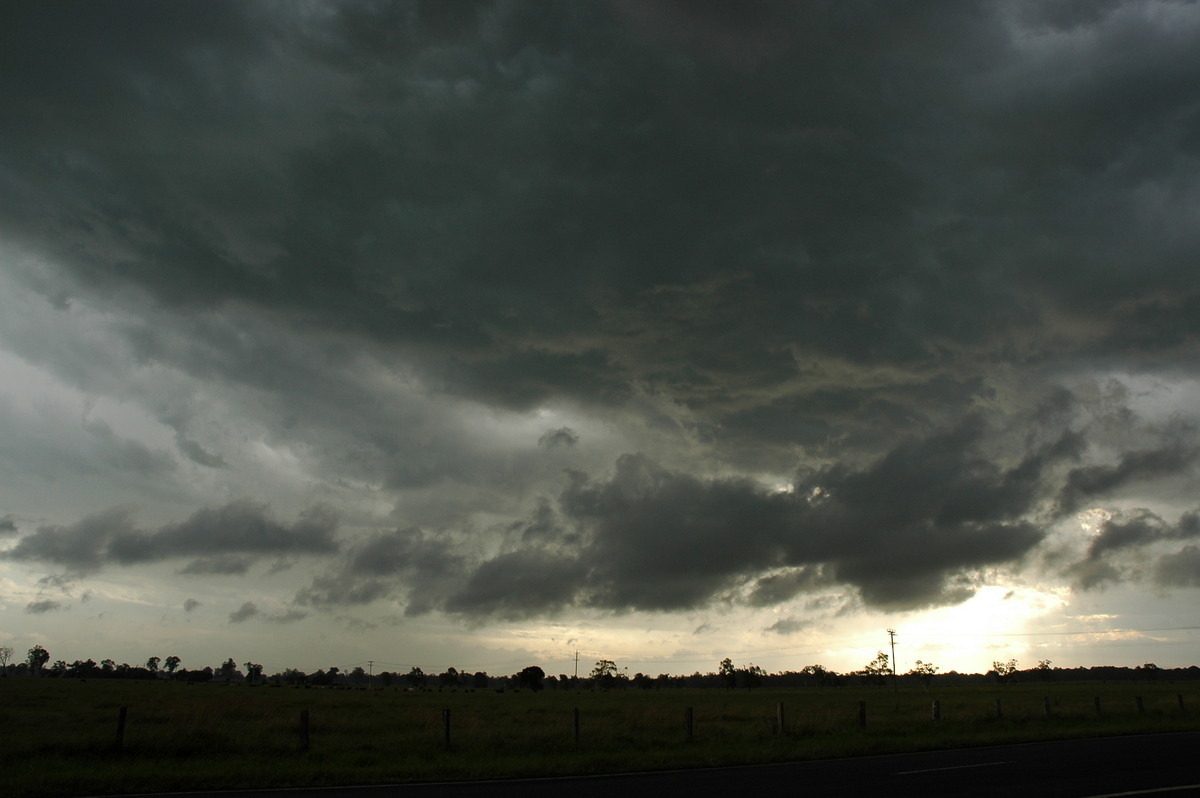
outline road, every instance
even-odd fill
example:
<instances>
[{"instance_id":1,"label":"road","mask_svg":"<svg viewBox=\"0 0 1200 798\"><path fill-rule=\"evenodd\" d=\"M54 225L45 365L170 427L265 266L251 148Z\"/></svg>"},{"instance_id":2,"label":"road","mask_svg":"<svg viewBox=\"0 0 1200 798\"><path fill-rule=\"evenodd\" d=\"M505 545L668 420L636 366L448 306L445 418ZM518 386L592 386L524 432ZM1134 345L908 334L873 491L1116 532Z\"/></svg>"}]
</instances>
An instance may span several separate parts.
<instances>
[{"instance_id":1,"label":"road","mask_svg":"<svg viewBox=\"0 0 1200 798\"><path fill-rule=\"evenodd\" d=\"M623 798L634 795L738 796L752 789L758 796L1003 796L1007 798L1091 798L1123 796L1200 796L1200 731L1065 741L771 765L570 778L427 784L411 784L295 790L171 793L172 798L299 798L446 798L453 796L544 798Z\"/></svg>"}]
</instances>

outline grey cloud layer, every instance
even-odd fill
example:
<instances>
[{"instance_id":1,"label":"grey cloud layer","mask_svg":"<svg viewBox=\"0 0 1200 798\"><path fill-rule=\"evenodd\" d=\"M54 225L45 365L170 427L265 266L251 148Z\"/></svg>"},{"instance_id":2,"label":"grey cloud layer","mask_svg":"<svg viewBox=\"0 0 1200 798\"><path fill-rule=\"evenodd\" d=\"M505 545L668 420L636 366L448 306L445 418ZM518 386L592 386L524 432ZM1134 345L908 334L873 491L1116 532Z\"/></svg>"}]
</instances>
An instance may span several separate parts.
<instances>
[{"instance_id":1,"label":"grey cloud layer","mask_svg":"<svg viewBox=\"0 0 1200 798\"><path fill-rule=\"evenodd\" d=\"M135 37L86 4L75 8L62 52L46 55L34 33L63 19L27 6L8 34L6 84L17 105L5 129L7 181L22 188L2 209L7 232L51 252L82 284L137 285L168 305L210 305L237 298L313 322L411 346L413 361L448 390L519 409L558 395L620 403L629 379L667 380L691 401L703 401L707 382L749 377L778 382L791 374L784 346L851 359L926 364L949 348L993 348L1006 333L1047 330L1046 301L1090 312L1123 300L1112 324L1132 330L1093 342L1043 335L1028 355L1059 356L1087 343L1111 352L1171 349L1193 335L1186 253L1195 233L1167 237L1142 206L1151 185L1160 203L1193 185L1196 120L1187 92L1200 60L1145 4L1122 6L1090 20L1073 56L1101 76L1094 85L1060 80L1063 65L1036 50L1044 21L1026 19L1028 40L1008 39L1000 7L824 10L766 4L742 15L725 48L715 52L672 33L672 15L705 17L662 4L663 18L633 19L600 5L460 7L448 41L428 4L332 5L322 18L272 4L212 4L194 26L192 3L170 11L128 2L143 31ZM279 47L288 46L295 70L324 74L303 106L254 82L280 78ZM700 303L668 286L697 286L741 274L741 291ZM102 121L83 136L65 110L83 99ZM719 52L751 50L769 40L768 55L735 69ZM654 310L653 351L639 351L643 308ZM291 138L271 121L275 114L309 133ZM100 46L88 26L111 28L117 39ZM223 146L234 130L253 149ZM1026 237L1046 241L1038 248L1016 249ZM263 209L242 213L239 198Z\"/></svg>"},{"instance_id":2,"label":"grey cloud layer","mask_svg":"<svg viewBox=\"0 0 1200 798\"><path fill-rule=\"evenodd\" d=\"M951 431L905 442L862 470L836 465L805 473L786 490L770 490L745 479L703 479L663 468L641 455L622 455L611 475L596 481L576 471L553 507L544 501L529 520L510 529L508 550L478 563L454 554L448 541L428 540L416 529L385 535L359 547L343 568L319 579L299 596L302 602L323 605L366 603L406 590L410 613L441 609L468 617L523 617L578 607L625 611L689 610L723 598L758 606L782 604L801 594L851 587L871 607L901 609L960 602L975 592L980 569L1016 565L1040 544L1063 513L1059 495L1080 482L1081 438L1070 430L1008 462L998 462L986 453L995 436L976 415ZM1195 537L1196 517L1188 513L1174 529L1148 517L1107 524L1091 545L1087 559L1096 560L1107 550ZM1164 580L1186 585L1186 552L1162 563ZM1122 461L1149 458L1149 452L1123 457ZM1109 491L1120 487L1115 480L1105 482ZM1111 495L1096 485L1096 497Z\"/></svg>"},{"instance_id":3,"label":"grey cloud layer","mask_svg":"<svg viewBox=\"0 0 1200 798\"><path fill-rule=\"evenodd\" d=\"M1196 549L1138 493L1193 477L1197 450L1186 418L1172 428L1138 416L1131 397L1087 399L1079 385L1112 373L1173 379L1196 372L1200 288L1195 279L1200 191L1200 13L1194 3L849 3L161 2L11 2L0 11L0 239L33 257L10 273L73 338L48 341L35 324L0 323L5 346L81 390L138 403L173 434L173 451L121 436L99 414L83 417L89 460L124 477L237 487L260 462L237 451L248 436L296 456L305 482L344 502L359 531L338 541L339 517L318 508L290 525L271 520L261 505L238 501L147 532L120 508L20 536L3 556L78 571L183 558L190 576L244 575L263 557L300 553L328 559L321 575L293 596L306 609L396 600L410 613L519 617L574 608L676 611L723 599L763 606L848 584L871 606L892 609L954 602L972 593L982 569L1020 564L1063 518L1102 502L1147 508L1105 527L1071 573L1085 587L1124 577L1124 556L1169 543L1151 570L1161 586L1196 585ZM347 499L394 504L390 530ZM486 432L465 418L526 425L521 434ZM12 537L21 508L0 508L0 536ZM249 601L231 622L270 616ZM151 391L146 374L162 372L178 382ZM199 385L218 398L212 411L190 395Z\"/></svg>"},{"instance_id":4,"label":"grey cloud layer","mask_svg":"<svg viewBox=\"0 0 1200 798\"><path fill-rule=\"evenodd\" d=\"M12 561L37 561L63 566L75 573L88 573L109 564L132 565L185 557L198 557L184 569L185 573L243 573L249 559L264 556L298 554L331 554L339 548L334 538L338 524L336 516L326 508L314 508L289 526L272 519L262 505L243 499L220 508L199 510L183 522L148 531L136 529L130 509L115 508L84 519L69 527L43 527L21 538L0 556Z\"/></svg>"},{"instance_id":5,"label":"grey cloud layer","mask_svg":"<svg viewBox=\"0 0 1200 798\"><path fill-rule=\"evenodd\" d=\"M1179 541L1191 541L1200 536L1200 511L1184 512L1173 525L1154 512L1139 508L1108 519L1101 526L1099 532L1091 541L1083 558L1068 567L1067 572L1081 589L1102 589L1113 583L1128 582L1141 572L1158 586L1165 588L1200 586L1200 550L1193 543L1180 548L1174 544ZM1171 550L1162 554L1164 545Z\"/></svg>"}]
</instances>

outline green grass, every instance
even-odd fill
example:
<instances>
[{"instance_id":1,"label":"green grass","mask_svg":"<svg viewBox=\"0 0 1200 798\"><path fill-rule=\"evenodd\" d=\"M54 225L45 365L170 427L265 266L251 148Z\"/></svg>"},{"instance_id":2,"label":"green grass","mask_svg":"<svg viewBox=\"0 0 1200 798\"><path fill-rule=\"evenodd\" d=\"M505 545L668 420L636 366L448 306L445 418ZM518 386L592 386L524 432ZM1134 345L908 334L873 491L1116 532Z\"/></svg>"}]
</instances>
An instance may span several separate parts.
<instances>
[{"instance_id":1,"label":"green grass","mask_svg":"<svg viewBox=\"0 0 1200 798\"><path fill-rule=\"evenodd\" d=\"M813 759L1063 738L1200 729L1200 685L1192 683L1035 684L919 690L855 689L622 691L609 693L456 691L416 693L393 689L355 690L103 680L0 678L0 762L7 794L13 798L242 787L302 786L576 774ZM309 748L301 750L298 729L301 709L309 710ZM123 747L116 749L117 717L121 706L128 708ZM450 746L445 745L442 712L450 709ZM692 740L687 741L684 719L690 706L694 717ZM867 702L867 728L858 726L859 701ZM785 705L784 734L778 734L777 704ZM580 740L574 740L573 709L580 711ZM941 703L941 721L930 719L934 699ZM1002 699L1003 716L996 718L995 699ZM1050 698L1051 716L1044 714L1044 698Z\"/></svg>"}]
</instances>

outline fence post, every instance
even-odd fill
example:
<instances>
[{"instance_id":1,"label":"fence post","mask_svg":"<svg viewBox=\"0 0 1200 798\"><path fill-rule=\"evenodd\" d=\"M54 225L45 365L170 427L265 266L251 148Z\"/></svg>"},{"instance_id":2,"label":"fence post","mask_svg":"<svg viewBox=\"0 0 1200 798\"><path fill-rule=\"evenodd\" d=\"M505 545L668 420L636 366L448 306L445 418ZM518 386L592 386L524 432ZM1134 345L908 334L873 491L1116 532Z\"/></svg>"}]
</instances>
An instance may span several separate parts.
<instances>
[{"instance_id":1,"label":"fence post","mask_svg":"<svg viewBox=\"0 0 1200 798\"><path fill-rule=\"evenodd\" d=\"M1182 713L1185 712L1185 708L1184 699L1182 694L1177 694L1177 700L1180 712Z\"/></svg>"},{"instance_id":2,"label":"fence post","mask_svg":"<svg viewBox=\"0 0 1200 798\"><path fill-rule=\"evenodd\" d=\"M1044 716L1048 718L1052 716L1051 703L1049 697L1043 697L1043 704Z\"/></svg>"},{"instance_id":3,"label":"fence post","mask_svg":"<svg viewBox=\"0 0 1200 798\"><path fill-rule=\"evenodd\" d=\"M444 744L449 748L451 740L450 723L450 708L442 709L442 714L444 737Z\"/></svg>"},{"instance_id":4,"label":"fence post","mask_svg":"<svg viewBox=\"0 0 1200 798\"><path fill-rule=\"evenodd\" d=\"M687 742L691 742L693 739L694 715L692 706L685 707L685 738Z\"/></svg>"},{"instance_id":5,"label":"fence post","mask_svg":"<svg viewBox=\"0 0 1200 798\"><path fill-rule=\"evenodd\" d=\"M301 750L307 750L309 746L309 709L301 709L299 717L299 742Z\"/></svg>"},{"instance_id":6,"label":"fence post","mask_svg":"<svg viewBox=\"0 0 1200 798\"><path fill-rule=\"evenodd\" d=\"M1002 701L998 697L995 701L995 716L998 720L1003 717L1002 706Z\"/></svg>"},{"instance_id":7,"label":"fence post","mask_svg":"<svg viewBox=\"0 0 1200 798\"><path fill-rule=\"evenodd\" d=\"M777 723L777 734L781 736L785 734L785 714L783 702L778 702L776 707L777 711L776 717Z\"/></svg>"},{"instance_id":8,"label":"fence post","mask_svg":"<svg viewBox=\"0 0 1200 798\"><path fill-rule=\"evenodd\" d=\"M936 722L941 720L941 709L939 700L934 700L932 704L932 720Z\"/></svg>"},{"instance_id":9,"label":"fence post","mask_svg":"<svg viewBox=\"0 0 1200 798\"><path fill-rule=\"evenodd\" d=\"M1144 704L1142 696L1136 696L1135 698L1137 711L1140 713L1144 711Z\"/></svg>"},{"instance_id":10,"label":"fence post","mask_svg":"<svg viewBox=\"0 0 1200 798\"><path fill-rule=\"evenodd\" d=\"M1101 699L1098 695L1094 697L1094 705L1097 716L1099 716L1102 714L1101 705Z\"/></svg>"},{"instance_id":11,"label":"fence post","mask_svg":"<svg viewBox=\"0 0 1200 798\"><path fill-rule=\"evenodd\" d=\"M858 701L858 723L859 727L865 729L867 725L867 720L866 701Z\"/></svg>"},{"instance_id":12,"label":"fence post","mask_svg":"<svg viewBox=\"0 0 1200 798\"><path fill-rule=\"evenodd\" d=\"M120 706L119 708L115 741L116 747L119 751L123 747L123 743L127 716L127 706Z\"/></svg>"},{"instance_id":13,"label":"fence post","mask_svg":"<svg viewBox=\"0 0 1200 798\"><path fill-rule=\"evenodd\" d=\"M578 744L580 737L580 710L576 707L573 711L573 733L574 741Z\"/></svg>"}]
</instances>

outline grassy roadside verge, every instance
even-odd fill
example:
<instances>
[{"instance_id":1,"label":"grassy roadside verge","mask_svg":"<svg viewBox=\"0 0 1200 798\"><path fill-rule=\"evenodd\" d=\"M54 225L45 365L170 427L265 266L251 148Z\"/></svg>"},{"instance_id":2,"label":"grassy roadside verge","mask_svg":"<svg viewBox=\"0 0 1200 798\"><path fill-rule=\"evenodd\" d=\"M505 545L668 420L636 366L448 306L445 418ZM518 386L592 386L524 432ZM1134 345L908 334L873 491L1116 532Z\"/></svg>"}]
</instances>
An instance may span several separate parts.
<instances>
[{"instance_id":1,"label":"grassy roadside verge","mask_svg":"<svg viewBox=\"0 0 1200 798\"><path fill-rule=\"evenodd\" d=\"M79 681L11 678L0 680L0 758L6 795L16 798L132 792L559 775L783 761L1092 736L1200 729L1200 683L1033 684L921 690L853 689L620 691L608 693L463 691L415 693L396 690L347 690L106 680ZM308 748L300 746L300 711L308 710ZM119 708L127 707L123 741L116 745ZM690 740L685 722L689 708L693 721ZM933 701L939 704L941 720L933 721ZM860 703L865 703L866 726L860 725ZM449 710L450 745L443 722ZM575 709L579 718L579 740L575 740Z\"/></svg>"}]
</instances>

